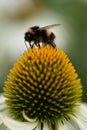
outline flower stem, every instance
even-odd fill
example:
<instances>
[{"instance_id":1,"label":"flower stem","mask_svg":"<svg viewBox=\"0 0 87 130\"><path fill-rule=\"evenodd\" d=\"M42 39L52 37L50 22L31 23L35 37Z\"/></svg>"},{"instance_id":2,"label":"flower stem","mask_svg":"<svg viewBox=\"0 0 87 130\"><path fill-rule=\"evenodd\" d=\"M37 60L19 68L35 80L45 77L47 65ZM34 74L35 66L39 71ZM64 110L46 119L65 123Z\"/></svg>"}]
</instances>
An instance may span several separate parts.
<instances>
[{"instance_id":1,"label":"flower stem","mask_svg":"<svg viewBox=\"0 0 87 130\"><path fill-rule=\"evenodd\" d=\"M59 129L55 127L55 124L51 124L50 126L50 130L57 130Z\"/></svg>"}]
</instances>

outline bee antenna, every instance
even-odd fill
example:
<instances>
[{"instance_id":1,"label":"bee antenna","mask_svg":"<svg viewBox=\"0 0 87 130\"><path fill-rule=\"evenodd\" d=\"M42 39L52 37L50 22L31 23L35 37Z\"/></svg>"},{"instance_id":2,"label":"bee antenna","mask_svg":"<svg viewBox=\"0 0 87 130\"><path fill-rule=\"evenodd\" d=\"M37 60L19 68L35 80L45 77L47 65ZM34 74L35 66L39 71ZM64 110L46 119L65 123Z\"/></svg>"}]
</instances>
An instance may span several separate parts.
<instances>
[{"instance_id":1,"label":"bee antenna","mask_svg":"<svg viewBox=\"0 0 87 130\"><path fill-rule=\"evenodd\" d=\"M28 47L25 40L24 42L27 49L28 51Z\"/></svg>"}]
</instances>

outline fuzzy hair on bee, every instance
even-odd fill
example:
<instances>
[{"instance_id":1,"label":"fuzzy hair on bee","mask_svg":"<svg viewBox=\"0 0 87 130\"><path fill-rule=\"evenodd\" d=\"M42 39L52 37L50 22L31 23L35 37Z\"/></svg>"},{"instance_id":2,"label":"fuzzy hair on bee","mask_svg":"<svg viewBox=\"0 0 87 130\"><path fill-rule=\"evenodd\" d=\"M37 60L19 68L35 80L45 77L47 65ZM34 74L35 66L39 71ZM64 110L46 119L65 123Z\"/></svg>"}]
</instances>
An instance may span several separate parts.
<instances>
[{"instance_id":1,"label":"fuzzy hair on bee","mask_svg":"<svg viewBox=\"0 0 87 130\"><path fill-rule=\"evenodd\" d=\"M56 37L53 32L52 33L49 29L53 27L59 26L61 24L54 24L50 25L42 27L36 26L30 27L27 31L26 33L25 31L25 37L24 35L25 43L27 41L32 49L33 46L36 46L40 48L41 43L48 44L49 44L53 47L56 48L55 39ZM32 43L34 44L31 44Z\"/></svg>"}]
</instances>

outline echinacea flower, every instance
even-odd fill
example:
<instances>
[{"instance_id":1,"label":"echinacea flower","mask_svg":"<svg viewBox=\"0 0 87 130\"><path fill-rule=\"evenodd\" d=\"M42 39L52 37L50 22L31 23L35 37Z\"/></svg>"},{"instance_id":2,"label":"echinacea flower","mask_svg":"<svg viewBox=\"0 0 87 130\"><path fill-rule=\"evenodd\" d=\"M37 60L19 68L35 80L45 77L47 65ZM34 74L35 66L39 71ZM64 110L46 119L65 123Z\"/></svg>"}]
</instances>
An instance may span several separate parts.
<instances>
[{"instance_id":1,"label":"echinacea flower","mask_svg":"<svg viewBox=\"0 0 87 130\"><path fill-rule=\"evenodd\" d=\"M0 116L4 123L9 129L14 130L46 130L86 130L87 116L86 105L81 103L82 91L82 86L78 77L78 75L69 59L63 50L51 47L50 45L43 45L39 48L35 48L37 47L30 48L23 53L15 64L13 68L11 70L7 80L5 83L4 92L5 102L6 106L5 106L7 111L8 111L7 115L1 112Z\"/></svg>"}]
</instances>

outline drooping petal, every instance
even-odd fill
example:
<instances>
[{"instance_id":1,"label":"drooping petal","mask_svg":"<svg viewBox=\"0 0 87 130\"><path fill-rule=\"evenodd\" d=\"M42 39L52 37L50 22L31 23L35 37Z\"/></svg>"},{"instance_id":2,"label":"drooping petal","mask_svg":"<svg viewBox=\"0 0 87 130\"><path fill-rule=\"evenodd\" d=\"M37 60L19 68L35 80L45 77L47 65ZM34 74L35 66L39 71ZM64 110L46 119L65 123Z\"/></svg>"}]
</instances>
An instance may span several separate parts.
<instances>
[{"instance_id":1,"label":"drooping petal","mask_svg":"<svg viewBox=\"0 0 87 130\"><path fill-rule=\"evenodd\" d=\"M0 94L0 104L2 104L5 100L5 99L3 95L4 94Z\"/></svg>"},{"instance_id":2,"label":"drooping petal","mask_svg":"<svg viewBox=\"0 0 87 130\"><path fill-rule=\"evenodd\" d=\"M82 103L83 104L81 104L76 117L74 117L75 123L76 121L78 125L80 129L81 130L87 130L87 105Z\"/></svg>"},{"instance_id":3,"label":"drooping petal","mask_svg":"<svg viewBox=\"0 0 87 130\"><path fill-rule=\"evenodd\" d=\"M81 130L78 125L78 123L73 120L68 120L70 121L65 121L64 125L60 125L62 126L58 129L61 130Z\"/></svg>"},{"instance_id":4,"label":"drooping petal","mask_svg":"<svg viewBox=\"0 0 87 130\"><path fill-rule=\"evenodd\" d=\"M76 120L72 117L72 120L69 120L70 125L72 125L72 127L76 130L81 130L81 129ZM71 130L72 130L72 129L71 128Z\"/></svg>"},{"instance_id":5,"label":"drooping petal","mask_svg":"<svg viewBox=\"0 0 87 130\"><path fill-rule=\"evenodd\" d=\"M5 99L3 95L4 94L0 94L0 111L4 111L6 105L4 103ZM2 120L0 118L0 126L2 124Z\"/></svg>"},{"instance_id":6,"label":"drooping petal","mask_svg":"<svg viewBox=\"0 0 87 130\"><path fill-rule=\"evenodd\" d=\"M80 107L78 115L79 118L87 122L87 104L83 103L80 105Z\"/></svg>"},{"instance_id":7,"label":"drooping petal","mask_svg":"<svg viewBox=\"0 0 87 130\"><path fill-rule=\"evenodd\" d=\"M11 130L9 129L2 123L0 126L0 130Z\"/></svg>"},{"instance_id":8,"label":"drooping petal","mask_svg":"<svg viewBox=\"0 0 87 130\"><path fill-rule=\"evenodd\" d=\"M43 130L50 130L47 124L48 123L44 123L44 125ZM40 128L40 130L41 130L41 129Z\"/></svg>"},{"instance_id":9,"label":"drooping petal","mask_svg":"<svg viewBox=\"0 0 87 130\"><path fill-rule=\"evenodd\" d=\"M13 119L12 119L4 114L0 112L0 117L4 123L9 129L14 130L31 130L35 128L38 124L38 122L32 122L34 123L27 122L23 122L17 121Z\"/></svg>"},{"instance_id":10,"label":"drooping petal","mask_svg":"<svg viewBox=\"0 0 87 130\"><path fill-rule=\"evenodd\" d=\"M3 111L4 110L6 106L4 102L5 102L5 98L4 98L3 94L0 94L0 111Z\"/></svg>"},{"instance_id":11,"label":"drooping petal","mask_svg":"<svg viewBox=\"0 0 87 130\"><path fill-rule=\"evenodd\" d=\"M2 124L2 120L0 118L0 126Z\"/></svg>"},{"instance_id":12,"label":"drooping petal","mask_svg":"<svg viewBox=\"0 0 87 130\"><path fill-rule=\"evenodd\" d=\"M73 125L69 122L68 121L63 124L65 125L61 125L59 129L57 130L80 130L78 129L77 128L77 127Z\"/></svg>"},{"instance_id":13,"label":"drooping petal","mask_svg":"<svg viewBox=\"0 0 87 130\"><path fill-rule=\"evenodd\" d=\"M87 130L87 105L82 103L77 107L77 114L75 115L71 115L71 119L65 122L64 125L61 126L59 130Z\"/></svg>"}]
</instances>

